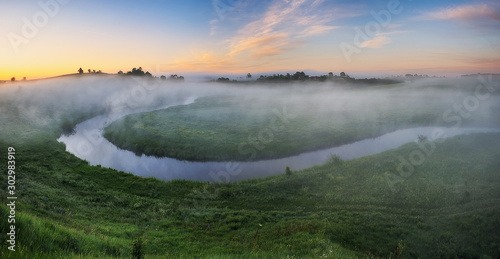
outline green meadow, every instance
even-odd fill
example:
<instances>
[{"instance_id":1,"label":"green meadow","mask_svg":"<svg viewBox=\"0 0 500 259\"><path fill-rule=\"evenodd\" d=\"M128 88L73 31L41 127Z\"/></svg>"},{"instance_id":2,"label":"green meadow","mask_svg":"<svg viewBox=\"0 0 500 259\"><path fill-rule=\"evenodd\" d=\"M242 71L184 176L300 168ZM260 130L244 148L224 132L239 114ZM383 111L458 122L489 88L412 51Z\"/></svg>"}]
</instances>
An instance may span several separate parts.
<instances>
[{"instance_id":1,"label":"green meadow","mask_svg":"<svg viewBox=\"0 0 500 259\"><path fill-rule=\"evenodd\" d=\"M305 152L349 143L407 127L429 125L439 119L439 114L432 112L434 107L415 106L411 107L382 106L377 108L377 115L370 114L359 116L363 111L357 109L345 110L309 106L310 109L304 109L304 103L291 103L279 99L267 104L256 99L231 96L202 97L192 104L177 106L162 110L126 116L116 121L106 128L104 136L118 147L132 151L139 155L143 154L161 157L170 157L182 160L197 161L230 161L258 160L285 157ZM251 151L258 148L258 152Z\"/></svg>"},{"instance_id":2,"label":"green meadow","mask_svg":"<svg viewBox=\"0 0 500 259\"><path fill-rule=\"evenodd\" d=\"M159 157L167 157L191 161L246 161L279 158L354 142L359 140L379 136L398 129L433 125L454 126L442 113L454 105L455 99L449 96L447 86L421 87L416 90L408 87L391 85L366 88L345 89L341 88L334 91L320 87L308 86L306 90L290 86L293 98L283 95L283 89L274 89L262 94L262 89L253 94L246 89L240 94L210 96L198 98L193 104L176 106L150 112L136 113L120 118L105 128L104 136L119 148L132 151L138 155L144 154ZM486 125L491 122L490 113L482 111L468 121L469 125L477 124ZM458 93L464 94L468 91L464 89ZM407 92L415 91L412 95Z\"/></svg>"}]
</instances>

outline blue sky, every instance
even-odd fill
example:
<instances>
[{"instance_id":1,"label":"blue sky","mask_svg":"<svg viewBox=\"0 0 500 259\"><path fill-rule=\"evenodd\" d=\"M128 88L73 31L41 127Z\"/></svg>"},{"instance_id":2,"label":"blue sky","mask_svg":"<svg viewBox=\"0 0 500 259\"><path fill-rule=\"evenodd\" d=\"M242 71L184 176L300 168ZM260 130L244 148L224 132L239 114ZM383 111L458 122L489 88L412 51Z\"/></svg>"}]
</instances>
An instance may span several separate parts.
<instances>
[{"instance_id":1,"label":"blue sky","mask_svg":"<svg viewBox=\"0 0 500 259\"><path fill-rule=\"evenodd\" d=\"M276 0L259 1L255 0L171 1L81 1L69 0L7 1L0 1L0 54L4 57L0 62L0 80L14 76L41 77L74 72L80 67L98 69L112 73L140 66L147 68L155 74L184 73L235 73L307 70L378 74L423 73L433 75L458 75L463 73L500 72L500 3L496 1L454 1L398 0L376 1ZM36 34L25 29L35 26ZM372 14L380 14L381 21Z\"/></svg>"}]
</instances>

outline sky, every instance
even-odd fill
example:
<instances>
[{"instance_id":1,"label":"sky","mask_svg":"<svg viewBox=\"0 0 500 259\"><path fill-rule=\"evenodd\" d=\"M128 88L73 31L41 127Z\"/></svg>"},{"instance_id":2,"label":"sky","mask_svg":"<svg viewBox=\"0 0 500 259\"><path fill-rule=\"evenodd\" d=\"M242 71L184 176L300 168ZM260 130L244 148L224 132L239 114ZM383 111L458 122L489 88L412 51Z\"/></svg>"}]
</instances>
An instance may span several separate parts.
<instances>
[{"instance_id":1,"label":"sky","mask_svg":"<svg viewBox=\"0 0 500 259\"><path fill-rule=\"evenodd\" d=\"M338 0L148 0L143 1L53 0L0 0L0 79L23 78L33 79L75 73L79 68L101 70L107 73L127 72L134 67L141 67L156 76L174 74L257 74L303 70L337 74L343 71L352 75L396 75L410 73L447 76L475 73L500 73L500 4L498 0L483 1L443 0L439 1L417 0L351 1Z\"/></svg>"}]
</instances>

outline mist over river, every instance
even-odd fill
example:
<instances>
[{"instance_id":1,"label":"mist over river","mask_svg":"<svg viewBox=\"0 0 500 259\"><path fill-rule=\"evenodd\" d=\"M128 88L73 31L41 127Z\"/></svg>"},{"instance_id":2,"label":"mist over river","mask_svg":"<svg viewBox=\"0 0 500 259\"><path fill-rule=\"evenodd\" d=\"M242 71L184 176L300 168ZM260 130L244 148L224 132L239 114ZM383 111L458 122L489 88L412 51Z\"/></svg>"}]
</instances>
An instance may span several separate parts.
<instances>
[{"instance_id":1,"label":"mist over river","mask_svg":"<svg viewBox=\"0 0 500 259\"><path fill-rule=\"evenodd\" d=\"M270 175L283 174L287 165L293 170L299 170L325 163L334 154L343 159L352 159L378 153L398 147L406 143L417 141L417 135L424 135L430 140L435 140L436 136L445 137L451 137L464 134L491 132L499 130L488 128L455 128L419 127L399 130L373 138L366 139L349 144L278 159L247 162L195 162L181 161L167 157L159 158L144 155L138 156L130 151L119 149L103 137L103 129L113 121L107 116L98 116L76 125L75 133L69 136L61 136L58 141L64 143L67 151L88 162L92 165L99 165L131 173L144 177L153 177L164 180L185 179L200 181L237 181L254 178L265 177ZM182 104L192 103L193 99L189 99Z\"/></svg>"}]
</instances>

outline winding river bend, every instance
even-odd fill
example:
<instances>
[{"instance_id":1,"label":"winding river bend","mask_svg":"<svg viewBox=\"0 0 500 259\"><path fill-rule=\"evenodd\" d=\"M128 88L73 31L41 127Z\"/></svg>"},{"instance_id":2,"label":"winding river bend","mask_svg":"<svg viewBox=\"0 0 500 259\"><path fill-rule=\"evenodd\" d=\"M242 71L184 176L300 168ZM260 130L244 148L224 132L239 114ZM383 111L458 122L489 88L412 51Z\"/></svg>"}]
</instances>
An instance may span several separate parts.
<instances>
[{"instance_id":1,"label":"winding river bend","mask_svg":"<svg viewBox=\"0 0 500 259\"><path fill-rule=\"evenodd\" d=\"M287 165L293 170L299 170L325 163L333 153L344 159L351 159L378 153L401 146L406 143L416 141L418 135L424 135L430 140L435 140L436 136L449 137L465 134L488 132L497 132L497 129L481 128L449 128L421 127L399 130L374 138L362 140L349 144L317 151L309 152L289 157L277 159L247 162L193 162L181 161L170 158L158 158L144 155L138 156L132 152L118 148L103 137L103 131L105 127L118 118L133 113L148 111L147 109L116 113L111 115L94 117L77 125L74 134L69 136L61 136L58 141L64 143L67 151L88 162L92 165L99 165L145 177L154 177L162 180L185 179L200 181L237 181L284 173ZM193 102L196 98L191 98L180 104L185 105Z\"/></svg>"}]
</instances>

